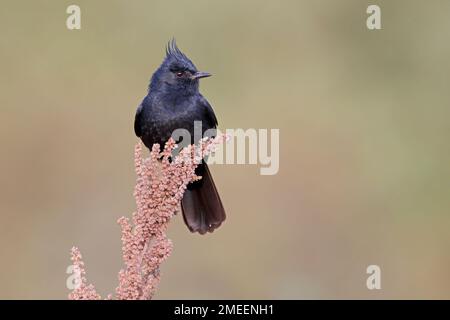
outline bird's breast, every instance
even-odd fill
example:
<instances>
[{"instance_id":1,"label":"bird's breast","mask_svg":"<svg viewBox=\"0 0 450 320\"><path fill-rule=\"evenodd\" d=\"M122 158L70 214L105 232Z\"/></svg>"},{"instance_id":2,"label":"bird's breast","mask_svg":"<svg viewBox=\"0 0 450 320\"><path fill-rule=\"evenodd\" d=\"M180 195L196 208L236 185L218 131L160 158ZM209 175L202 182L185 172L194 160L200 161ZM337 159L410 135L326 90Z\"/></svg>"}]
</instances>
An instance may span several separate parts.
<instances>
[{"instance_id":1,"label":"bird's breast","mask_svg":"<svg viewBox=\"0 0 450 320\"><path fill-rule=\"evenodd\" d=\"M176 130L184 130L177 133L184 135L184 134L189 133L191 137L191 143L194 143L194 138L196 138L199 133L203 134L205 130L209 129L203 121L201 110L192 104L184 104L184 103L177 106L169 105L157 105L147 109L145 113L145 119L143 125L143 134L142 139L145 145L149 148L155 143L162 145L173 135ZM197 131L194 129L197 124Z\"/></svg>"}]
</instances>

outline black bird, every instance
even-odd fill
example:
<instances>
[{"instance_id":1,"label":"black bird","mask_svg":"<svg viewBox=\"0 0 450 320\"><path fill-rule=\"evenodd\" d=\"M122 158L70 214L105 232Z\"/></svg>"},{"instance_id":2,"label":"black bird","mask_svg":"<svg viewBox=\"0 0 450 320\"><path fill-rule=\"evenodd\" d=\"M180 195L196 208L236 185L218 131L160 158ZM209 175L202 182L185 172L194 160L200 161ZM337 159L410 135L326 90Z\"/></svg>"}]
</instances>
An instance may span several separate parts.
<instances>
[{"instance_id":1,"label":"black bird","mask_svg":"<svg viewBox=\"0 0 450 320\"><path fill-rule=\"evenodd\" d=\"M151 78L148 93L137 109L135 117L134 129L136 134L143 142L147 148L151 149L154 143L158 143L162 147L176 129L187 129L192 137L189 144L198 143L194 139L194 121L201 121L202 127L202 134L209 129L215 129L217 125L217 119L211 106L205 98L199 93L199 79L212 76L208 73L199 71L188 57L179 50L174 39L167 45L166 56L159 68L155 71ZM213 231L220 226L226 217L222 203L206 163L202 162L198 167L196 173L203 178L188 185L181 204L184 220L190 231L202 234Z\"/></svg>"}]
</instances>

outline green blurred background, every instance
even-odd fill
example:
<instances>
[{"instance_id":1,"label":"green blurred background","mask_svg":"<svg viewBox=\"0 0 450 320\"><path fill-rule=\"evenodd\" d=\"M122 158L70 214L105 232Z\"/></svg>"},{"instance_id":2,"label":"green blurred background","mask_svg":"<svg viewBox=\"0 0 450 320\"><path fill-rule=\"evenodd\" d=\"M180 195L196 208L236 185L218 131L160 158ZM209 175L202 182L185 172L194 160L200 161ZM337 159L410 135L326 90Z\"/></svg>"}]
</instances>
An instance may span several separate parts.
<instances>
[{"instance_id":1,"label":"green blurred background","mask_svg":"<svg viewBox=\"0 0 450 320\"><path fill-rule=\"evenodd\" d=\"M175 245L173 254L164 265L162 280L156 298L288 298L450 298L450 154L448 144L450 129L450 40L450 1L363 1L359 0L281 1L148 1L18 1L0 1L0 135L2 150L0 169L0 298L67 298L66 271L71 246L79 246L87 263L88 277L103 295L114 290L121 265L120 230L115 220L134 211L133 186L134 111L146 92L149 78L164 56L164 47L171 36L200 69L212 72L215 76L202 82L201 90L214 107L221 128L280 128L280 172L274 176L260 176L257 165L214 166L212 170L229 216L226 222L216 233L206 236L190 235L179 215L172 222L169 234ZM82 10L82 30L66 30L66 6L76 3ZM382 11L382 31L369 31L366 27L367 5L378 4ZM366 289L366 267L372 263L382 267L381 291Z\"/></svg>"}]
</instances>

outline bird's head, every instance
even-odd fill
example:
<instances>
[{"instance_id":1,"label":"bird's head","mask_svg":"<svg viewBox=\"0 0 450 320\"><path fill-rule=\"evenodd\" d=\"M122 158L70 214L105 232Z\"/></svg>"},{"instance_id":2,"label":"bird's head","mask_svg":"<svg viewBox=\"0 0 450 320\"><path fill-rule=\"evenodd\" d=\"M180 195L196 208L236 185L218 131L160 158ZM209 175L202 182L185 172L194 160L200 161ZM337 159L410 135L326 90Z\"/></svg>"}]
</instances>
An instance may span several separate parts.
<instances>
[{"instance_id":1,"label":"bird's head","mask_svg":"<svg viewBox=\"0 0 450 320\"><path fill-rule=\"evenodd\" d=\"M177 92L181 94L194 94L198 92L199 86L199 79L211 76L210 73L198 71L192 61L183 53L179 49L176 44L175 39L172 39L168 44L166 50L166 56L161 65L153 75L150 84L150 90L161 90L173 92Z\"/></svg>"}]
</instances>

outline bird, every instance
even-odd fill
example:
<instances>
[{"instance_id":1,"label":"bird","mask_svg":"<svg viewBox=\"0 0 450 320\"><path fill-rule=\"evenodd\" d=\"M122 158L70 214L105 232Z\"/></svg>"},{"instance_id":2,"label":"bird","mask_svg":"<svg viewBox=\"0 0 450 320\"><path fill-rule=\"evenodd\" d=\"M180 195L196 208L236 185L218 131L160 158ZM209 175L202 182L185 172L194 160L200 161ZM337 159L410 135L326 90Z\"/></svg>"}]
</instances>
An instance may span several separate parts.
<instances>
[{"instance_id":1,"label":"bird","mask_svg":"<svg viewBox=\"0 0 450 320\"><path fill-rule=\"evenodd\" d=\"M166 45L166 55L161 64L153 74L150 80L147 94L137 108L134 121L134 130L136 135L150 151L155 142L162 148L172 135L175 130L180 129L188 130L191 137L189 144L198 143L194 139L194 122L201 121L202 135L208 130L216 130L218 123L216 116L212 107L199 91L199 80L211 76L208 72L199 71L191 60L178 48L174 38ZM225 210L207 164L203 159L194 172L202 178L188 184L181 202L181 208L184 222L192 233L206 234L215 230L223 223L226 218Z\"/></svg>"}]
</instances>

